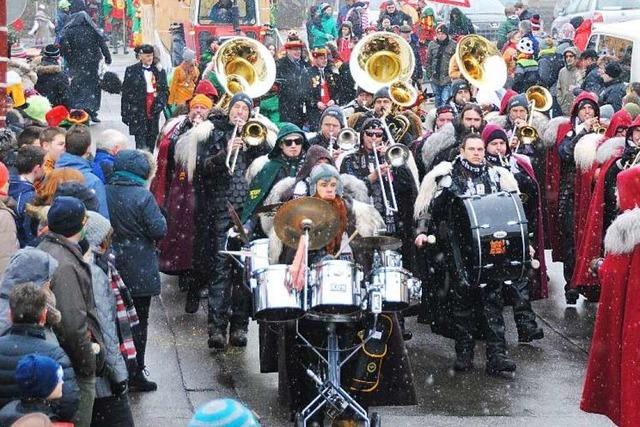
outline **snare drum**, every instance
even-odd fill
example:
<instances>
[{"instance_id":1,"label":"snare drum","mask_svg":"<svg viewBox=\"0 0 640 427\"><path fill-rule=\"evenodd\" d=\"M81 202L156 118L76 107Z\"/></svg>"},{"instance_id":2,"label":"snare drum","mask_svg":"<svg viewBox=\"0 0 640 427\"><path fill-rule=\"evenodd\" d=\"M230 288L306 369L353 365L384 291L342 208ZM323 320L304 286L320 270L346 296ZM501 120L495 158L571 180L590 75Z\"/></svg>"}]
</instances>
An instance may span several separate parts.
<instances>
[{"instance_id":1,"label":"snare drum","mask_svg":"<svg viewBox=\"0 0 640 427\"><path fill-rule=\"evenodd\" d=\"M268 250L269 239L265 238L263 239L257 239L250 242L249 247L251 254L247 262L249 269L249 276L251 276L260 270L264 269L269 267Z\"/></svg>"},{"instance_id":2,"label":"snare drum","mask_svg":"<svg viewBox=\"0 0 640 427\"><path fill-rule=\"evenodd\" d=\"M363 277L362 269L356 264L349 261L341 260L328 260L315 264L312 268L310 294L310 309L315 312L331 314L345 314L352 313L361 309L361 284Z\"/></svg>"},{"instance_id":3,"label":"snare drum","mask_svg":"<svg viewBox=\"0 0 640 427\"><path fill-rule=\"evenodd\" d=\"M388 250L382 251L382 267L402 267L402 255L396 251Z\"/></svg>"},{"instance_id":4,"label":"snare drum","mask_svg":"<svg viewBox=\"0 0 640 427\"><path fill-rule=\"evenodd\" d=\"M382 307L383 311L399 311L407 308L410 304L410 288L413 278L410 272L400 267L383 267L374 271L373 276L373 287L379 289L382 294Z\"/></svg>"},{"instance_id":5,"label":"snare drum","mask_svg":"<svg viewBox=\"0 0 640 427\"><path fill-rule=\"evenodd\" d=\"M254 273L256 286L253 290L254 312L254 318L257 320L272 321L281 321L294 320L299 318L304 314L303 305L303 293L293 289L290 290L286 285L287 278L289 274L289 265L271 265L266 268L258 270Z\"/></svg>"}]
</instances>

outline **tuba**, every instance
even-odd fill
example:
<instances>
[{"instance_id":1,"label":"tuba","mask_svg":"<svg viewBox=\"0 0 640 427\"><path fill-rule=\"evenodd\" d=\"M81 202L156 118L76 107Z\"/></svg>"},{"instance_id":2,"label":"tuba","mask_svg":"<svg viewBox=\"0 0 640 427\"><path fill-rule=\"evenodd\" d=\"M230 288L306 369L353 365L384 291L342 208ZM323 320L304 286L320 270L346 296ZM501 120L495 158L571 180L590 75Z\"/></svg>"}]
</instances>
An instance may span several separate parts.
<instances>
[{"instance_id":1,"label":"tuba","mask_svg":"<svg viewBox=\"0 0 640 427\"><path fill-rule=\"evenodd\" d=\"M214 71L220 83L225 89L225 93L216 106L221 108L225 108L234 94L243 92L252 98L260 97L269 91L275 81L276 73L275 61L267 48L259 41L246 37L233 37L222 43L214 58Z\"/></svg>"},{"instance_id":2,"label":"tuba","mask_svg":"<svg viewBox=\"0 0 640 427\"><path fill-rule=\"evenodd\" d=\"M459 69L466 80L472 85L479 88L484 88L492 90L497 90L503 87L507 78L507 67L501 55L493 43L481 36L473 34L462 37L458 43L456 49L455 56Z\"/></svg>"},{"instance_id":3,"label":"tuba","mask_svg":"<svg viewBox=\"0 0 640 427\"><path fill-rule=\"evenodd\" d=\"M382 87L388 86L397 81L410 81L415 65L415 59L410 45L401 36L388 32L376 32L364 37L354 46L349 64L351 74L358 85L370 93L374 93Z\"/></svg>"}]
</instances>

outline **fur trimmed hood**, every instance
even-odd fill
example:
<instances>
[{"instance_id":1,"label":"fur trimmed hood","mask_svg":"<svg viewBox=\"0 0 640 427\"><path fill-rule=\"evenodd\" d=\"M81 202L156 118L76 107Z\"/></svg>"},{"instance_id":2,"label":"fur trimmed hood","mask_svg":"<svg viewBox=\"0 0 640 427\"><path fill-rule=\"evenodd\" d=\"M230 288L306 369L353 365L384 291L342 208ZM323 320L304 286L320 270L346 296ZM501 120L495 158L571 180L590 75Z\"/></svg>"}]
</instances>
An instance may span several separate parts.
<instances>
[{"instance_id":1,"label":"fur trimmed hood","mask_svg":"<svg viewBox=\"0 0 640 427\"><path fill-rule=\"evenodd\" d=\"M270 160L268 155L262 155L253 160L251 164L247 168L245 175L245 180L247 183L251 183L255 177Z\"/></svg>"},{"instance_id":2,"label":"fur trimmed hood","mask_svg":"<svg viewBox=\"0 0 640 427\"><path fill-rule=\"evenodd\" d=\"M176 162L186 166L189 182L192 182L197 162L197 148L199 143L207 140L214 129L214 124L209 120L205 120L181 136L176 144L175 153Z\"/></svg>"},{"instance_id":3,"label":"fur trimmed hood","mask_svg":"<svg viewBox=\"0 0 640 427\"><path fill-rule=\"evenodd\" d=\"M422 158L424 169L428 171L433 167L433 163L437 155L445 150L450 149L457 144L455 129L453 123L447 123L447 124L427 138L422 148Z\"/></svg>"},{"instance_id":4,"label":"fur trimmed hood","mask_svg":"<svg viewBox=\"0 0 640 427\"><path fill-rule=\"evenodd\" d=\"M640 207L636 207L621 214L615 219L607 230L604 241L605 254L611 254L615 255L628 254L633 252L635 247L640 244L640 227L637 225L640 224Z\"/></svg>"},{"instance_id":5,"label":"fur trimmed hood","mask_svg":"<svg viewBox=\"0 0 640 427\"><path fill-rule=\"evenodd\" d=\"M624 150L625 146L625 137L614 137L606 140L601 143L598 147L596 151L596 160L599 164L603 164L611 158L620 156Z\"/></svg>"},{"instance_id":6,"label":"fur trimmed hood","mask_svg":"<svg viewBox=\"0 0 640 427\"><path fill-rule=\"evenodd\" d=\"M546 148L550 148L555 146L557 137L557 133L559 128L563 123L569 123L569 118L565 116L560 116L552 119L548 122L544 131L542 135L542 140Z\"/></svg>"},{"instance_id":7,"label":"fur trimmed hood","mask_svg":"<svg viewBox=\"0 0 640 427\"><path fill-rule=\"evenodd\" d=\"M574 160L579 171L583 172L588 170L593 166L596 161L596 155L598 147L603 137L601 135L593 133L589 133L580 138L575 145L574 152Z\"/></svg>"},{"instance_id":8,"label":"fur trimmed hood","mask_svg":"<svg viewBox=\"0 0 640 427\"><path fill-rule=\"evenodd\" d=\"M36 67L36 73L39 75L47 75L56 74L62 72L62 69L60 65L54 64L50 64L52 65L41 65Z\"/></svg>"}]
</instances>

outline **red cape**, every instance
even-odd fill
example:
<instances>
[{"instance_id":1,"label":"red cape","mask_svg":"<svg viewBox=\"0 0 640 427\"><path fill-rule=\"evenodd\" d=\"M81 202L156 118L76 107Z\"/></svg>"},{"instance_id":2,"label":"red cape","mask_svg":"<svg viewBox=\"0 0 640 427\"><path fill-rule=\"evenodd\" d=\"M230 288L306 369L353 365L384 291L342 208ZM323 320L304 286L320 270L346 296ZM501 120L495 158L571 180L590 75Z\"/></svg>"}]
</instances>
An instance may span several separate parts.
<instances>
[{"instance_id":1,"label":"red cape","mask_svg":"<svg viewBox=\"0 0 640 427\"><path fill-rule=\"evenodd\" d=\"M531 300L543 299L548 297L548 287L546 263L544 253L545 246L544 243L544 229L542 209L542 198L541 193L535 173L530 163L517 155L515 155L516 162L519 167L526 172L529 177L535 182L538 193L537 205L535 223L536 221L536 234L532 243L537 258L541 265L536 272L535 285L531 287L531 291L530 296Z\"/></svg>"},{"instance_id":2,"label":"red cape","mask_svg":"<svg viewBox=\"0 0 640 427\"><path fill-rule=\"evenodd\" d=\"M182 120L173 120L173 123L169 121L163 130L163 134L157 148L156 162L157 168L155 176L150 185L150 190L160 207L164 206L167 191L170 177L167 176L168 158L170 142L170 138L176 126L182 122Z\"/></svg>"},{"instance_id":3,"label":"red cape","mask_svg":"<svg viewBox=\"0 0 640 427\"><path fill-rule=\"evenodd\" d=\"M623 427L636 427L640 418L640 258L640 245L636 245L632 253L617 255L608 254L600 270L602 289L589 356L586 377L580 406L583 411L606 415L616 424Z\"/></svg>"},{"instance_id":4,"label":"red cape","mask_svg":"<svg viewBox=\"0 0 640 427\"><path fill-rule=\"evenodd\" d=\"M604 215L605 177L609 168L618 160L618 157L613 157L603 164L600 170L591 201L588 210L589 213L582 229L583 231L581 240L575 240L580 243L576 247L576 263L572 279L570 283L572 288L591 286L598 286L599 280L589 270L589 265L593 259L602 256L603 251L604 229L603 231Z\"/></svg>"},{"instance_id":5,"label":"red cape","mask_svg":"<svg viewBox=\"0 0 640 427\"><path fill-rule=\"evenodd\" d=\"M583 171L577 169L575 174L574 195L574 240L575 248L577 248L582 240L582 236L585 224L589 215L589 209L592 198L593 185L595 173L598 168L596 163L589 168Z\"/></svg>"},{"instance_id":6,"label":"red cape","mask_svg":"<svg viewBox=\"0 0 640 427\"><path fill-rule=\"evenodd\" d=\"M566 123L562 123L558 128L555 145L551 149L547 150L546 173L546 191L548 219L548 225L547 229L549 233L548 239L552 250L553 259L556 261L563 261L562 257L563 251L563 243L559 232L557 231L561 225L558 222L559 199L561 168L561 164L558 152L560 143L572 128L572 124L568 121Z\"/></svg>"}]
</instances>

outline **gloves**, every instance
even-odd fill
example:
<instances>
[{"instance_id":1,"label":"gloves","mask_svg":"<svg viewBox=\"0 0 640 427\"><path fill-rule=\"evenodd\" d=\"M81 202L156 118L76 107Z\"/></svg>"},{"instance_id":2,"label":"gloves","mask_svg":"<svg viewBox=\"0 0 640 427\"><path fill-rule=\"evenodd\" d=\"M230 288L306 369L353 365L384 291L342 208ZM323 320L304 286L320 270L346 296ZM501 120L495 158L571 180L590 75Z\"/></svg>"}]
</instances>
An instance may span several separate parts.
<instances>
[{"instance_id":1,"label":"gloves","mask_svg":"<svg viewBox=\"0 0 640 427\"><path fill-rule=\"evenodd\" d=\"M124 381L117 383L112 383L111 386L111 390L113 395L116 396L121 396L128 392L128 382L129 381L125 380Z\"/></svg>"}]
</instances>

